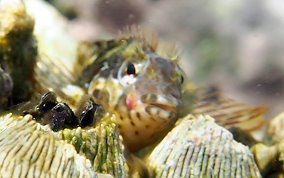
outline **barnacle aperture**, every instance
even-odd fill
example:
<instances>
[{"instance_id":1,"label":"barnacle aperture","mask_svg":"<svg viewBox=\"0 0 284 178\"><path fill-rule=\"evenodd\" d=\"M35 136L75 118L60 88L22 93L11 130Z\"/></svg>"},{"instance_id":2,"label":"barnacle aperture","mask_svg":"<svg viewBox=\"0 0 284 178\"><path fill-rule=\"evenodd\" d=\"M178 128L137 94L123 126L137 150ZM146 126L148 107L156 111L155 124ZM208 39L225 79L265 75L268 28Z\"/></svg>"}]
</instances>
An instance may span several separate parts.
<instances>
[{"instance_id":1,"label":"barnacle aperture","mask_svg":"<svg viewBox=\"0 0 284 178\"><path fill-rule=\"evenodd\" d=\"M67 104L62 102L58 102L56 94L53 92L46 92L41 98L39 102L35 107L25 111L23 111L23 114L30 114L34 117L36 121L43 125L47 125L48 124L53 131L57 131L61 130L65 128L73 128L80 127L85 128L83 127L91 126L97 115L95 114L100 106L96 104L90 99L85 102L79 110L77 110L76 115L73 111Z\"/></svg>"}]
</instances>

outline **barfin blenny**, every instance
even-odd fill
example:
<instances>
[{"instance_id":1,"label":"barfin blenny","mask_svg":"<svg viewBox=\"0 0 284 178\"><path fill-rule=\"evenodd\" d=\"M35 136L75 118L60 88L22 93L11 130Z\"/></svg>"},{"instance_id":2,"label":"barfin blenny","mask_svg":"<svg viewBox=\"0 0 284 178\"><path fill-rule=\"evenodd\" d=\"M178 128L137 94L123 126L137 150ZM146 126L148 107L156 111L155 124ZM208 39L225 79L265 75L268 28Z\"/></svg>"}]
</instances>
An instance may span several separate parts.
<instances>
[{"instance_id":1,"label":"barfin blenny","mask_svg":"<svg viewBox=\"0 0 284 178\"><path fill-rule=\"evenodd\" d=\"M105 110L116 115L118 128L129 150L134 151L154 142L161 137L172 127L176 120L178 110L181 100L181 95L183 79L183 73L178 64L178 56L174 49L169 51L164 51L160 49L157 37L154 33L147 32L136 26L132 26L123 30L117 38L110 40L94 42L90 51L87 44L84 42L87 59L78 59L73 71L69 71L63 64L47 57L38 61L36 71L36 79L41 86L39 88L53 91L72 107L79 103L80 98L87 94L98 104L102 105Z\"/></svg>"}]
</instances>

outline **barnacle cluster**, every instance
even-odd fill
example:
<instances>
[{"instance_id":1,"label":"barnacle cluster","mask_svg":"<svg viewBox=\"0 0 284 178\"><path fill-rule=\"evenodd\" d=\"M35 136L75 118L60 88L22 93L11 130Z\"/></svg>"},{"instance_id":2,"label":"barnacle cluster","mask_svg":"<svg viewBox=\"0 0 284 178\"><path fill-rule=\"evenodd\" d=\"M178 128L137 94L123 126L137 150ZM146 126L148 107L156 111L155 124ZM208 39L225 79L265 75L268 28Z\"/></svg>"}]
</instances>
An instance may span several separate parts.
<instances>
[{"instance_id":1,"label":"barnacle cluster","mask_svg":"<svg viewBox=\"0 0 284 178\"><path fill-rule=\"evenodd\" d=\"M129 153L118 130L116 115L104 110L88 98L77 103L73 103L72 97L58 98L55 93L46 91L35 80L42 81L47 86L51 83L58 85L65 85L73 80L68 78L61 78L61 73L68 74L64 66L70 67L76 72L80 72L76 67L77 58L76 47L83 47L65 32L62 17L58 18L61 24L55 25L58 12L42 1L34 0L1 0L0 5L0 147L0 177L144 177L215 177L258 177L269 175L283 176L284 174L283 114L271 121L269 125L266 139L261 144L255 138L246 143L248 136L240 142L236 141L236 133L240 136L246 136L250 131L266 123L262 117L265 111L264 107L248 107L220 95L216 95L217 90L203 91L188 83L187 90L184 95L184 106L180 111L178 120L174 127L161 141L137 154L142 158L137 158ZM59 71L52 68L46 68L40 65L53 60L59 60L56 67L63 68ZM64 88L77 97L81 96L80 91L69 86ZM47 13L54 20L40 21L40 12ZM95 52L88 45L82 50L88 53ZM225 128L237 127L241 129L232 133ZM51 42L50 36L61 45L60 49L54 46L55 42ZM90 56L79 52L79 58L84 59ZM33 98L40 92L41 98L34 100ZM53 74L48 76L49 70L53 70ZM250 150L246 145L253 146ZM42 63L36 63L39 58ZM22 101L29 101L23 105Z\"/></svg>"},{"instance_id":2,"label":"barnacle cluster","mask_svg":"<svg viewBox=\"0 0 284 178\"><path fill-rule=\"evenodd\" d=\"M1 152L0 156L1 160L0 173L1 171L1 177L71 177L96 177L96 175L92 168L91 162L83 156L79 155L74 148L74 147L62 140L56 139L53 135L47 134L48 128L43 129L40 125L33 120L31 115L27 115L24 117L11 114L8 114L0 117L1 126L0 124L1 135L0 137Z\"/></svg>"}]
</instances>

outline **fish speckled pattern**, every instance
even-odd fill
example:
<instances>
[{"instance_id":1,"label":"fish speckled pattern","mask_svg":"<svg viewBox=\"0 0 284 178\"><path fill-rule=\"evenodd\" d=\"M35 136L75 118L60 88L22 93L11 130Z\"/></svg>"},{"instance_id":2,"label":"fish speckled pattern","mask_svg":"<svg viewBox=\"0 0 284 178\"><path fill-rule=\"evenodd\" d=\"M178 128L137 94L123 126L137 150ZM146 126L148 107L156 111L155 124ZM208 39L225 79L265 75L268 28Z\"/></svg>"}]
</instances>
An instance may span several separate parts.
<instances>
[{"instance_id":1,"label":"fish speckled pattern","mask_svg":"<svg viewBox=\"0 0 284 178\"><path fill-rule=\"evenodd\" d=\"M94 97L95 102L101 104L107 110L117 115L117 122L120 132L127 144L129 149L133 151L156 141L176 120L177 109L181 98L182 72L178 65L176 60L171 59L167 56L162 56L156 51L157 47L140 36L130 35L116 40L106 41L100 46L103 46L96 55L97 57L94 62L85 68L82 73L78 82L83 86L87 86L88 94ZM86 79L90 78L88 80L82 83Z\"/></svg>"},{"instance_id":2,"label":"fish speckled pattern","mask_svg":"<svg viewBox=\"0 0 284 178\"><path fill-rule=\"evenodd\" d=\"M148 145L153 143L166 134L166 133L176 121L178 109L181 102L181 94L183 79L183 73L178 64L178 60L177 53L173 50L164 51L165 48L158 47L157 38L150 34L136 27L131 27L118 37L107 41L102 40L95 42L92 46L93 51L87 58L81 59L79 58L72 71L58 61L48 58L43 58L38 62L35 70L37 83L47 89L52 90L67 103L76 107L81 95L87 95L93 99L97 104L101 104L106 111L116 115L116 120L120 133L123 137L125 143L130 151L135 151ZM49 75L49 80L43 77Z\"/></svg>"}]
</instances>

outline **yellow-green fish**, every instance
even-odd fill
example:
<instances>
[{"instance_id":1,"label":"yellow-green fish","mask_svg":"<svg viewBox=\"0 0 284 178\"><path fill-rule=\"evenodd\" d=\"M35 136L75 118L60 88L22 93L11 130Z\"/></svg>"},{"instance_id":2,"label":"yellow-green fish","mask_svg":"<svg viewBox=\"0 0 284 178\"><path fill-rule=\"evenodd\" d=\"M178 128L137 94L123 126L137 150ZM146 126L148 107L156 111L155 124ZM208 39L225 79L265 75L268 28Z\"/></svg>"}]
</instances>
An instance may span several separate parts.
<instances>
[{"instance_id":1,"label":"yellow-green fish","mask_svg":"<svg viewBox=\"0 0 284 178\"><path fill-rule=\"evenodd\" d=\"M71 73L59 62L55 62L51 60L41 60L37 63L37 67L36 71L39 83L55 91L56 94L60 96L71 105L75 105L78 109L82 104L83 98L91 98L98 104L102 105L105 110L116 115L118 128L124 139L124 141L130 151L135 151L155 142L165 135L179 117L191 113L196 115L201 114L208 114L215 118L217 123L228 128L233 127L239 127L245 130L254 130L262 126L265 121L263 117L266 108L249 106L235 101L222 95L218 91L199 88L192 92L186 88L182 98L183 72L179 66L176 53L172 50L168 51L164 48L158 47L157 39L137 28L127 29L127 32L116 38L106 41L101 41L95 42L91 49L87 48L80 53L83 57L79 58ZM48 80L44 76L49 76Z\"/></svg>"},{"instance_id":2,"label":"yellow-green fish","mask_svg":"<svg viewBox=\"0 0 284 178\"><path fill-rule=\"evenodd\" d=\"M177 63L177 58L175 53L160 50L156 38L135 27L127 30L128 32L121 35L117 38L107 41L99 41L95 43L93 55L90 59L82 61L78 61L75 70L78 75L73 84L79 86L98 104L102 105L105 110L114 114L117 116L117 124L120 132L129 150L134 151L154 142L166 132L176 121L178 108L181 101L181 94L183 79L183 74L181 69ZM55 81L62 76L54 77ZM62 83L58 82L58 85L62 85Z\"/></svg>"},{"instance_id":3,"label":"yellow-green fish","mask_svg":"<svg viewBox=\"0 0 284 178\"><path fill-rule=\"evenodd\" d=\"M127 145L130 150L136 150L157 140L157 138L175 122L177 114L177 110L181 100L181 90L183 79L182 72L176 61L160 54L157 51L157 47L146 39L142 34L140 37L133 34L113 40L101 42L101 47L94 62L86 67L79 78L78 83L87 88L88 94L92 96L96 103L100 104L108 111L117 114L117 122L120 133L123 137Z\"/></svg>"}]
</instances>

